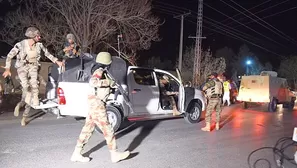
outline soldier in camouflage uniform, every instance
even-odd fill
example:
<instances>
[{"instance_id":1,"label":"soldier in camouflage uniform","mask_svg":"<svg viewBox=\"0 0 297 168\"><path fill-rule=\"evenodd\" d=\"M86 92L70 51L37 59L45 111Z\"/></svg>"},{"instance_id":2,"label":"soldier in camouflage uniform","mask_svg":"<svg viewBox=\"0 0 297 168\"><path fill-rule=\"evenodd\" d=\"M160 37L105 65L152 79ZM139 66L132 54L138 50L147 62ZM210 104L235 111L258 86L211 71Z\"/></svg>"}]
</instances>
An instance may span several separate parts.
<instances>
[{"instance_id":1,"label":"soldier in camouflage uniform","mask_svg":"<svg viewBox=\"0 0 297 168\"><path fill-rule=\"evenodd\" d=\"M81 156L81 153L85 144L87 143L93 132L96 124L100 128L103 133L106 142L111 154L111 160L115 163L119 161L127 158L131 153L128 151L122 153L117 151L116 141L113 129L107 118L106 105L106 101L110 94L110 88L113 87L114 83L107 75L103 68L108 68L112 61L111 56L108 52L101 52L97 55L96 62L97 63L92 69L92 76L89 82L91 88L91 92L88 97L89 107L90 105L90 110L86 118L86 122L81 132L74 151L71 158L71 161L78 162L89 162L90 158Z\"/></svg>"},{"instance_id":2,"label":"soldier in camouflage uniform","mask_svg":"<svg viewBox=\"0 0 297 168\"><path fill-rule=\"evenodd\" d=\"M75 37L73 34L67 34L66 39L67 41L65 42L63 50L58 54L59 56L60 57L64 59L73 58L79 57L79 56L81 52L80 47L77 45Z\"/></svg>"},{"instance_id":3,"label":"soldier in camouflage uniform","mask_svg":"<svg viewBox=\"0 0 297 168\"><path fill-rule=\"evenodd\" d=\"M39 104L39 100L38 96L39 92L38 81L38 71L40 67L40 63L39 63L41 56L41 52L44 52L44 55L48 58L54 63L58 64L60 66L64 65L62 62L58 61L58 59L49 53L42 43L39 42L41 38L40 31L34 27L30 27L26 30L25 35L28 39L23 40L20 42L16 43L12 50L8 53L6 61L5 71L3 74L4 77L11 76L10 68L12 59L16 56L16 60L15 67L17 70L18 75L20 79L22 87L22 101L25 101L26 97L32 95L32 97L28 97L29 99L29 105L38 106ZM21 124L26 126L26 113L23 117ZM29 86L30 88L31 94L26 94L30 92L29 91Z\"/></svg>"},{"instance_id":4,"label":"soldier in camouflage uniform","mask_svg":"<svg viewBox=\"0 0 297 168\"><path fill-rule=\"evenodd\" d=\"M170 83L169 78L169 77L165 75L164 74L160 80L160 88L162 95L162 97L167 98L168 98L171 105L173 109L173 116L177 116L182 114L182 113L178 111L176 103L174 96L177 96L178 94L178 92L173 92L169 91L169 89L165 87Z\"/></svg>"},{"instance_id":5,"label":"soldier in camouflage uniform","mask_svg":"<svg viewBox=\"0 0 297 168\"><path fill-rule=\"evenodd\" d=\"M208 103L206 111L205 122L206 120L206 126L200 130L205 131L211 131L211 116L213 111L215 110L216 112L216 130L219 130L220 128L220 114L222 110L222 100L223 90L223 86L222 82L217 79L218 74L216 73L212 73L210 76L210 80L204 85L202 90L205 91L208 99Z\"/></svg>"}]
</instances>

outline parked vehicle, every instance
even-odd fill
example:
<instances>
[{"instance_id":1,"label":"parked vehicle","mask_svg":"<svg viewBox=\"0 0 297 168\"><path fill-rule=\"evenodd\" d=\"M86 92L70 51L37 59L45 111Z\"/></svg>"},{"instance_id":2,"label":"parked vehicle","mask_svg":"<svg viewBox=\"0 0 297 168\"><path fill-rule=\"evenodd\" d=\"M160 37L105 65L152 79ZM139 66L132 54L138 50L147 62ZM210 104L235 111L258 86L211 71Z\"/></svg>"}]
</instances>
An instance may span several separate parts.
<instances>
[{"instance_id":1,"label":"parked vehicle","mask_svg":"<svg viewBox=\"0 0 297 168\"><path fill-rule=\"evenodd\" d=\"M230 92L230 100L232 104L235 104L237 101L238 92L238 88L236 84L236 83L231 81L230 83L231 87Z\"/></svg>"},{"instance_id":2,"label":"parked vehicle","mask_svg":"<svg viewBox=\"0 0 297 168\"><path fill-rule=\"evenodd\" d=\"M202 111L204 111L206 107L206 100L202 91L189 87L183 87L179 71L177 71L179 78L164 70L144 68L135 66L127 66L125 61L118 57L112 57L113 61L109 70L109 71L126 92L122 93L115 97L115 90L113 90L109 98L108 97L107 108L108 118L114 129L114 130L118 130L124 119L133 120L149 120L154 119L169 118L173 117L172 112L172 107L164 106L160 94L159 77L165 75L169 76L172 91L178 91L179 94L176 98L179 110L185 112L184 119L190 123L197 123L200 119ZM48 112L52 112L60 116L69 116L86 117L88 113L88 106L87 97L91 88L90 88L88 83L91 75L91 69L95 62L93 56L89 55L89 57L75 58L66 60L65 68L65 72L60 72L59 68L55 65L50 68L49 79L47 86L47 98L40 106L32 107L36 109L42 109ZM125 96L132 105L132 110L125 102Z\"/></svg>"},{"instance_id":3,"label":"parked vehicle","mask_svg":"<svg viewBox=\"0 0 297 168\"><path fill-rule=\"evenodd\" d=\"M237 99L243 102L243 107L246 108L248 107L248 103L268 103L268 111L275 112L278 104L283 104L283 107L293 109L295 104L296 97L290 90L286 79L277 77L277 73L272 71L263 71L260 75L242 76L239 92Z\"/></svg>"}]
</instances>

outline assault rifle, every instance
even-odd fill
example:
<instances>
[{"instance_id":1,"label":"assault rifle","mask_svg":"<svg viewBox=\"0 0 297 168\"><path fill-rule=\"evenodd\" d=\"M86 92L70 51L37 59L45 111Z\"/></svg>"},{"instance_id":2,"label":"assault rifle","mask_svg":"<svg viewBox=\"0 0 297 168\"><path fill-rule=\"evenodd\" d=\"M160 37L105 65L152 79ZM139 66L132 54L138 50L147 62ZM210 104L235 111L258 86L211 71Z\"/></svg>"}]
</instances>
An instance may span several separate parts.
<instances>
[{"instance_id":1,"label":"assault rifle","mask_svg":"<svg viewBox=\"0 0 297 168\"><path fill-rule=\"evenodd\" d=\"M110 78L111 79L114 81L117 88L120 92L123 97L125 102L129 107L131 111L131 113L134 113L134 111L130 100L128 96L128 93L124 90L119 81L116 80L108 70L106 67L105 69L103 69Z\"/></svg>"}]
</instances>

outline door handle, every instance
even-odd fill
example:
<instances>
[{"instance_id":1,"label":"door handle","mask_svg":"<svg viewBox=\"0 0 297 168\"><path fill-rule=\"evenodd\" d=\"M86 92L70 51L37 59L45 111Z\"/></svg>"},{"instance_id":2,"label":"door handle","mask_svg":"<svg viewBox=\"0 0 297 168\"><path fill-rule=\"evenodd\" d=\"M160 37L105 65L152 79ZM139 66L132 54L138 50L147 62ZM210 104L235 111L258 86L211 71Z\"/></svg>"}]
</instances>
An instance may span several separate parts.
<instances>
[{"instance_id":1,"label":"door handle","mask_svg":"<svg viewBox=\"0 0 297 168\"><path fill-rule=\"evenodd\" d=\"M136 93L141 91L141 89L133 89L132 94L136 94Z\"/></svg>"}]
</instances>

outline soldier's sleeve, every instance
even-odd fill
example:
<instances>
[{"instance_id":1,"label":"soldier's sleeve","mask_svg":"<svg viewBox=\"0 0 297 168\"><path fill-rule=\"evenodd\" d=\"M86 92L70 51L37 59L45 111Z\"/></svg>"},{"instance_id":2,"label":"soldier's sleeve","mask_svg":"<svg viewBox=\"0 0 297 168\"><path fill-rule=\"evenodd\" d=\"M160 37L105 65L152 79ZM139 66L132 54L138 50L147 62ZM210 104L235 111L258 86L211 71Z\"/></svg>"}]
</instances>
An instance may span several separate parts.
<instances>
[{"instance_id":1,"label":"soldier's sleeve","mask_svg":"<svg viewBox=\"0 0 297 168\"><path fill-rule=\"evenodd\" d=\"M212 79L211 81L209 81L204 85L203 90L204 91L211 87L215 85L215 83Z\"/></svg>"},{"instance_id":2,"label":"soldier's sleeve","mask_svg":"<svg viewBox=\"0 0 297 168\"><path fill-rule=\"evenodd\" d=\"M46 47L43 47L45 46L41 43L40 42L40 46L44 53L44 55L54 63L56 63L57 60L58 62L58 58L55 57L51 54L50 54Z\"/></svg>"},{"instance_id":3,"label":"soldier's sleeve","mask_svg":"<svg viewBox=\"0 0 297 168\"><path fill-rule=\"evenodd\" d=\"M6 60L6 64L5 68L9 69L11 66L11 62L14 57L20 52L21 44L22 43L17 43L10 51L7 56Z\"/></svg>"},{"instance_id":4,"label":"soldier's sleeve","mask_svg":"<svg viewBox=\"0 0 297 168\"><path fill-rule=\"evenodd\" d=\"M93 74L89 82L90 86L93 87L105 87L110 86L110 80L108 79L101 79L103 75L103 72L105 72L101 69L97 69Z\"/></svg>"}]
</instances>

